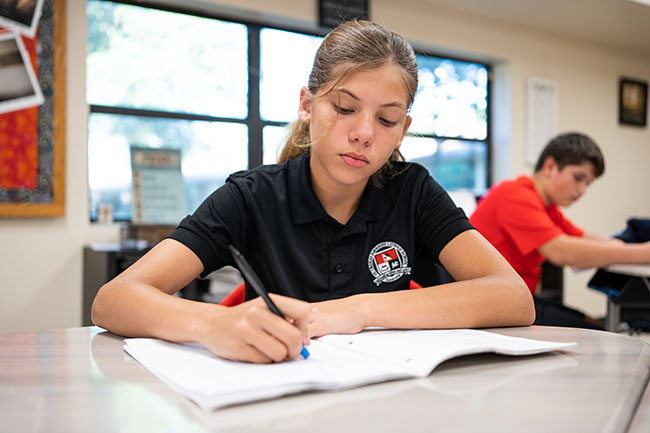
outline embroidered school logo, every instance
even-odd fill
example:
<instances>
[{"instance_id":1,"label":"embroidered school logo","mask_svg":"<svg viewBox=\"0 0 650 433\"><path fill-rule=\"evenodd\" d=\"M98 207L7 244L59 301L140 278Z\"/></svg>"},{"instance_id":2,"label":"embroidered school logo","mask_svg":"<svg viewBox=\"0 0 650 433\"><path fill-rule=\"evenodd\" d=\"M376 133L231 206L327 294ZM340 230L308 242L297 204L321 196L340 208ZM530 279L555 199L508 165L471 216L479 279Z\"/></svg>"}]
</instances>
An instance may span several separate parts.
<instances>
[{"instance_id":1,"label":"embroidered school logo","mask_svg":"<svg viewBox=\"0 0 650 433\"><path fill-rule=\"evenodd\" d=\"M378 285L395 281L404 275L411 273L411 269L408 265L408 258L403 248L397 243L386 241L375 246L371 251L368 257L368 266L370 271L375 278L373 282Z\"/></svg>"}]
</instances>

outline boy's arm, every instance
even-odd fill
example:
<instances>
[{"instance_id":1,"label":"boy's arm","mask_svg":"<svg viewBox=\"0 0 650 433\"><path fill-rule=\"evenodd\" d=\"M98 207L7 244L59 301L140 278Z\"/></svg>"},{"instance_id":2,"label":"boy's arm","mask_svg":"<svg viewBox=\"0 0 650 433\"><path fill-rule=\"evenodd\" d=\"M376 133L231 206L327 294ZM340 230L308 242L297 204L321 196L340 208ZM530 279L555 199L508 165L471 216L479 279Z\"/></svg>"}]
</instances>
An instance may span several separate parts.
<instances>
[{"instance_id":1,"label":"boy's arm","mask_svg":"<svg viewBox=\"0 0 650 433\"><path fill-rule=\"evenodd\" d=\"M550 240L538 248L538 252L551 262L559 266L567 265L579 268L602 267L615 263L650 263L650 242L630 244L616 239L601 238L593 235L587 235L579 237L562 234Z\"/></svg>"},{"instance_id":2,"label":"boy's arm","mask_svg":"<svg viewBox=\"0 0 650 433\"><path fill-rule=\"evenodd\" d=\"M611 242L617 244L625 244L625 242L620 239L613 237L606 237L599 235L591 233L584 233L583 238L588 239L596 240L598 241Z\"/></svg>"}]
</instances>

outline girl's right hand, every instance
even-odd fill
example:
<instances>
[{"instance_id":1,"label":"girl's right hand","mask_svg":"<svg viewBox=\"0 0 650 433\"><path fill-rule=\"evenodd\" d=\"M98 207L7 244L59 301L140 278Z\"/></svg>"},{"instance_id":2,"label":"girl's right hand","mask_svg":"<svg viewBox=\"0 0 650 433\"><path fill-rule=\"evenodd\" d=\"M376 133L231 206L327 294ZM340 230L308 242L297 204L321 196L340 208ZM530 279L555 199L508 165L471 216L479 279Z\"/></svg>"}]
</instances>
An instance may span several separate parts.
<instances>
[{"instance_id":1,"label":"girl's right hand","mask_svg":"<svg viewBox=\"0 0 650 433\"><path fill-rule=\"evenodd\" d=\"M311 308L310 303L278 295L270 294L274 302L286 317L286 320L272 313L260 297L233 307L217 307L210 305L205 314L199 321L198 341L216 355L226 359L262 363L280 362L286 359L295 359L300 355L302 346L309 344L307 329L310 318Z\"/></svg>"}]
</instances>

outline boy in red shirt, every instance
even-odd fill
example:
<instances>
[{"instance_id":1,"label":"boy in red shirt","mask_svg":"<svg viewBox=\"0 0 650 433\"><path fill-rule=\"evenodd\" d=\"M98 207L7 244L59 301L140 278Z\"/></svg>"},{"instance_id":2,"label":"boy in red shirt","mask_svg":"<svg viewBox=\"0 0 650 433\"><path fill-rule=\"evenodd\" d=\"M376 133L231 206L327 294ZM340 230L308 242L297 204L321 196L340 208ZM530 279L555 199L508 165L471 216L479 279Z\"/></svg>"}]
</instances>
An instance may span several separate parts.
<instances>
[{"instance_id":1,"label":"boy in red shirt","mask_svg":"<svg viewBox=\"0 0 650 433\"><path fill-rule=\"evenodd\" d=\"M473 226L497 248L524 280L534 296L540 279L541 265L546 259L557 266L570 265L578 268L603 267L612 263L650 263L650 242L627 244L617 239L606 238L586 233L566 218L559 208L568 206L582 196L591 182L604 173L604 158L597 144L588 136L577 133L561 134L549 142L539 157L532 177L522 176L496 184L479 203L470 220ZM558 307L552 314L548 304L536 298L537 316L536 324L579 326L584 317L581 313ZM571 323L570 318L557 316L567 314L574 318L578 315L578 322ZM588 318L585 327L592 327Z\"/></svg>"}]
</instances>

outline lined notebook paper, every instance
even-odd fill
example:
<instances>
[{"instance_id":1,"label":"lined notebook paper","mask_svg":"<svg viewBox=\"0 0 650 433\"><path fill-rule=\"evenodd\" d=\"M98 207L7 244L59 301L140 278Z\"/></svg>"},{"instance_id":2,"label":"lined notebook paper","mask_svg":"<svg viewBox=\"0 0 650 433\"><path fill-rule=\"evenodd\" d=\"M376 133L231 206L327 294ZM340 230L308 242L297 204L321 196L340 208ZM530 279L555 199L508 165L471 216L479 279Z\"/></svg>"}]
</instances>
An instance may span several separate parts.
<instances>
[{"instance_id":1,"label":"lined notebook paper","mask_svg":"<svg viewBox=\"0 0 650 433\"><path fill-rule=\"evenodd\" d=\"M350 388L383 381L428 376L437 365L450 358L471 354L491 352L508 355L528 355L569 348L577 343L552 342L505 336L484 331L463 329L459 330L398 330L374 329L351 335L329 335L313 340L309 348L310 358L263 365L224 360L215 356L200 344L185 344L142 338L125 339L124 350L178 393L193 401L205 411L231 405L272 398L304 391L332 390Z\"/></svg>"}]
</instances>

